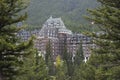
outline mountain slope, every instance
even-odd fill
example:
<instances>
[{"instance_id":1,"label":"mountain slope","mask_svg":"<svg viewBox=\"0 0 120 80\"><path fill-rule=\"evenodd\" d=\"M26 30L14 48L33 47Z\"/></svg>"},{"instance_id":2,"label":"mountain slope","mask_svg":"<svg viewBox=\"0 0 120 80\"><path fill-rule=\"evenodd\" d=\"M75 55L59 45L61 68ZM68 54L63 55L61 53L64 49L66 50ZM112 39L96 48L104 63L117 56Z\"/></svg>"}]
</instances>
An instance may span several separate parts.
<instances>
[{"instance_id":1,"label":"mountain slope","mask_svg":"<svg viewBox=\"0 0 120 80\"><path fill-rule=\"evenodd\" d=\"M56 17L61 17L65 23L68 28L73 29L75 28L72 26L78 27L81 23L86 24L87 22L83 17L83 15L87 14L86 13L86 9L89 8L95 8L97 4L96 0L31 0L30 5L27 10L28 12L28 16L29 16L28 20L27 20L29 24L36 26L41 26L44 22L45 20L51 16Z\"/></svg>"}]
</instances>

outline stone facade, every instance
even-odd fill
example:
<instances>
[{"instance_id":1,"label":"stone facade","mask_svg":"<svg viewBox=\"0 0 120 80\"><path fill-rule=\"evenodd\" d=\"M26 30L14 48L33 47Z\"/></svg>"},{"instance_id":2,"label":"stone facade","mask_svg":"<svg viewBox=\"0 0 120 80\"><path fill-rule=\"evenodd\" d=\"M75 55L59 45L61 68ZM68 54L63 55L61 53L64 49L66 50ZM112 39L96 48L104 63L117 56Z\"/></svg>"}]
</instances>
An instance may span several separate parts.
<instances>
[{"instance_id":1,"label":"stone facade","mask_svg":"<svg viewBox=\"0 0 120 80\"><path fill-rule=\"evenodd\" d=\"M26 31L25 30L19 33L19 36L21 36L23 40L24 41L28 40L29 37L33 34L35 34L37 38L34 42L35 42L35 46L38 50L40 52L43 54L46 54L46 46L49 41L51 44L52 51L54 58L59 54L62 54L63 52L64 47L66 44L68 53L72 53L73 55L75 54L77 50L79 45L80 45L81 41L82 41L83 50L85 58L85 62L89 57L91 52L90 49L91 46L92 48L91 39L91 38L86 36L82 34L74 33L72 33L72 31L66 28L61 18L54 18L50 17L43 25L42 29L40 30L35 30L30 32Z\"/></svg>"},{"instance_id":2,"label":"stone facade","mask_svg":"<svg viewBox=\"0 0 120 80\"><path fill-rule=\"evenodd\" d=\"M22 31L18 32L17 36L21 38L23 42L24 41L28 41L28 40L32 35L37 36L40 30L29 31L25 30L20 30Z\"/></svg>"}]
</instances>

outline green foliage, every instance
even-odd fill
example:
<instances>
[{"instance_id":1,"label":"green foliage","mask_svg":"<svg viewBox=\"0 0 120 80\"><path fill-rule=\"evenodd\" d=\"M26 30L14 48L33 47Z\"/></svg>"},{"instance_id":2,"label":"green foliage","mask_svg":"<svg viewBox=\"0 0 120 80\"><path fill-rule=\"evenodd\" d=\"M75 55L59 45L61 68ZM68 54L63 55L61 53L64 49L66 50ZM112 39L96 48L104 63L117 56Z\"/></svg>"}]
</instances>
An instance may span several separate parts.
<instances>
[{"instance_id":1,"label":"green foliage","mask_svg":"<svg viewBox=\"0 0 120 80\"><path fill-rule=\"evenodd\" d=\"M56 59L56 70L55 79L58 80L68 80L69 78L67 74L66 76L67 72L67 67L65 63L60 57L59 54Z\"/></svg>"},{"instance_id":2,"label":"green foliage","mask_svg":"<svg viewBox=\"0 0 120 80\"><path fill-rule=\"evenodd\" d=\"M33 44L32 39L30 41L21 43L20 42L18 39L18 37L16 35L17 32L21 30L21 28L16 27L15 24L22 21L26 19L27 15L25 14L27 13L19 14L19 12L27 7L26 2L25 4L23 0L0 0L0 78L3 80L15 80L13 79L18 73L19 75L19 66L22 65L22 61L21 57L24 57L25 54L26 56L29 50L33 45L31 44Z\"/></svg>"},{"instance_id":3,"label":"green foliage","mask_svg":"<svg viewBox=\"0 0 120 80\"><path fill-rule=\"evenodd\" d=\"M59 54L56 58L56 67L59 67L63 65L63 63Z\"/></svg>"},{"instance_id":4,"label":"green foliage","mask_svg":"<svg viewBox=\"0 0 120 80\"><path fill-rule=\"evenodd\" d=\"M50 39L46 45L46 49L45 60L48 70L50 76L53 76L55 72L55 70L54 66L55 68L54 63L53 56L51 44Z\"/></svg>"},{"instance_id":5,"label":"green foliage","mask_svg":"<svg viewBox=\"0 0 120 80\"><path fill-rule=\"evenodd\" d=\"M87 19L94 21L97 26L99 26L102 32L103 33L97 34L92 33L92 37L94 38L94 42L97 46L97 48L93 50L93 52L88 62L88 64L94 68L95 69L94 72L95 80L119 80L120 74L120 72L118 68L119 68L120 62L119 64L120 58L119 59L120 55L120 27L119 27L120 25L119 20L120 22L120 17L117 15L120 15L120 7L119 3L120 1L118 0L98 0L102 5L98 8L97 8L94 10L89 10L89 11L92 16ZM90 72L89 74L91 74Z\"/></svg>"},{"instance_id":6,"label":"green foliage","mask_svg":"<svg viewBox=\"0 0 120 80\"><path fill-rule=\"evenodd\" d=\"M95 75L94 68L91 66L85 63L82 63L80 66L76 67L73 77L73 79L71 80L96 80L94 76Z\"/></svg>"},{"instance_id":7,"label":"green foliage","mask_svg":"<svg viewBox=\"0 0 120 80\"><path fill-rule=\"evenodd\" d=\"M74 64L72 60L73 54L72 53L68 53L67 50L67 46L65 42L64 46L63 50L64 48L62 55L63 60L66 64L67 68L67 74L70 78L73 74L74 70ZM71 70L71 68L72 68L72 69Z\"/></svg>"},{"instance_id":8,"label":"green foliage","mask_svg":"<svg viewBox=\"0 0 120 80\"><path fill-rule=\"evenodd\" d=\"M23 2L24 1L16 0L18 1L12 0L14 1L9 0L5 1L7 0L1 0L0 3L1 7L0 8L0 15L1 13L0 18L1 24L0 25L0 29L1 29L6 26L9 25L22 21L26 19L26 14L22 15L20 15L17 13L24 9L26 8L26 7Z\"/></svg>"},{"instance_id":9,"label":"green foliage","mask_svg":"<svg viewBox=\"0 0 120 80\"><path fill-rule=\"evenodd\" d=\"M42 25L45 21L47 19L52 15L54 17L61 17L65 23L66 26L70 29L74 31L76 31L78 29L80 30L79 27L80 24L86 24L89 22L83 18L83 14L84 15L86 14L87 16L87 14L86 9L89 8L94 8L99 4L95 1L97 0L31 0L30 5L27 10L28 11L28 15L29 17L27 22L32 25L34 26L32 27L36 26L41 27ZM75 29L76 27L77 29Z\"/></svg>"},{"instance_id":10,"label":"green foliage","mask_svg":"<svg viewBox=\"0 0 120 80\"><path fill-rule=\"evenodd\" d=\"M52 61L52 51L51 44L50 40L49 40L46 45L46 50L45 59L47 66L50 58Z\"/></svg>"},{"instance_id":11,"label":"green foliage","mask_svg":"<svg viewBox=\"0 0 120 80\"><path fill-rule=\"evenodd\" d=\"M83 77L79 76L84 74L81 72L85 71L84 67L86 66L84 62L84 57L82 44L82 40L79 42L81 42L75 55L74 60L74 72L72 78L72 80L85 80L83 79L81 78Z\"/></svg>"},{"instance_id":12,"label":"green foliage","mask_svg":"<svg viewBox=\"0 0 120 80\"><path fill-rule=\"evenodd\" d=\"M82 44L82 39L81 42L76 54L75 55L74 61L74 65L80 66L80 64L82 64L84 60L84 57Z\"/></svg>"},{"instance_id":13,"label":"green foliage","mask_svg":"<svg viewBox=\"0 0 120 80\"><path fill-rule=\"evenodd\" d=\"M23 64L20 69L21 71L20 75L16 77L16 80L47 80L48 78L48 70L44 60L42 56L40 56L40 53L39 53L34 49L35 50L31 49L30 52L31 52L27 57L26 59L25 57Z\"/></svg>"}]
</instances>

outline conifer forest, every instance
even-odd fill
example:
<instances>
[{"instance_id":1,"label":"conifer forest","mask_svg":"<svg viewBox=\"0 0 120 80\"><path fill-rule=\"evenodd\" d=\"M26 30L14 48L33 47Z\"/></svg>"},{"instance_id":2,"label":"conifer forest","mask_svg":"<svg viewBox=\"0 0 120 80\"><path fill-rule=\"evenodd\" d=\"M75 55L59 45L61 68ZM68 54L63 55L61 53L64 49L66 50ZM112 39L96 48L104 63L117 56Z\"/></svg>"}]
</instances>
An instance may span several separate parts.
<instances>
[{"instance_id":1,"label":"conifer forest","mask_svg":"<svg viewBox=\"0 0 120 80\"><path fill-rule=\"evenodd\" d=\"M0 0L0 80L120 80L120 0Z\"/></svg>"}]
</instances>

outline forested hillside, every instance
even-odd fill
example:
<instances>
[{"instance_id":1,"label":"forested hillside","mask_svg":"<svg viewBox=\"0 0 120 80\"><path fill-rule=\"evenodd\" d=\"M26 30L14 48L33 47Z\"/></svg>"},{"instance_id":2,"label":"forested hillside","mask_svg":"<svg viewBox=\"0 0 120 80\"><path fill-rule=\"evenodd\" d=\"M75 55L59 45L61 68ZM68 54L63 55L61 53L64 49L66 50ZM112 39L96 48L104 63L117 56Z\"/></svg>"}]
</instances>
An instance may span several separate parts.
<instances>
[{"instance_id":1,"label":"forested hillside","mask_svg":"<svg viewBox=\"0 0 120 80\"><path fill-rule=\"evenodd\" d=\"M96 7L98 3L97 4L96 0L31 0L30 3L30 5L27 10L28 12L28 18L27 22L33 26L41 27L41 26L44 22L45 20L51 16L56 17L61 17L64 21L67 27L73 30L77 29L77 27L79 27L81 23L83 24L87 24L87 22L84 18L83 16L87 14L87 13L86 9L90 8L94 8Z\"/></svg>"}]
</instances>

